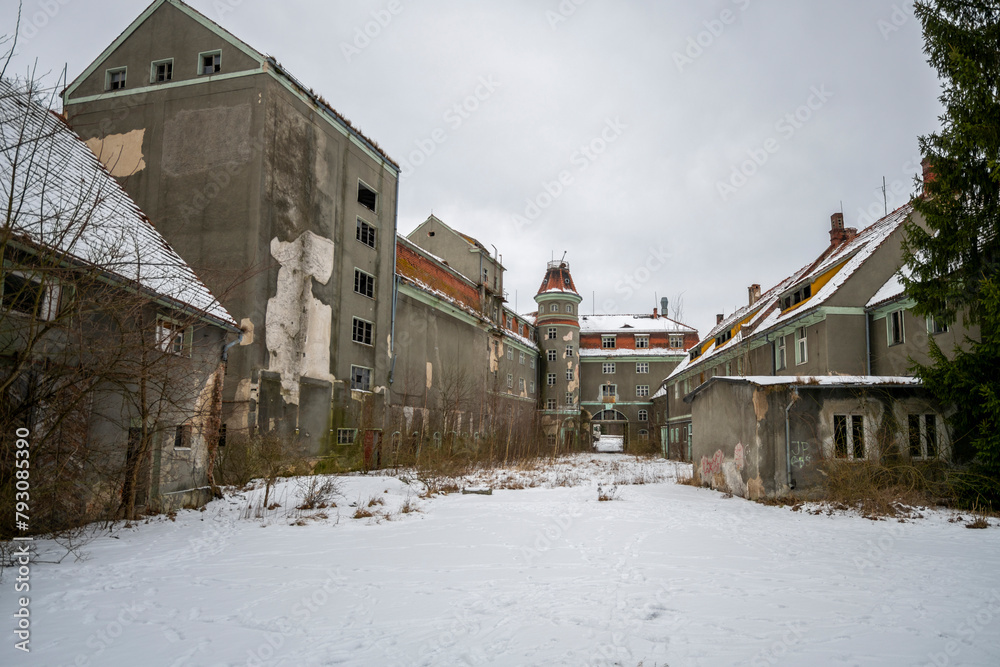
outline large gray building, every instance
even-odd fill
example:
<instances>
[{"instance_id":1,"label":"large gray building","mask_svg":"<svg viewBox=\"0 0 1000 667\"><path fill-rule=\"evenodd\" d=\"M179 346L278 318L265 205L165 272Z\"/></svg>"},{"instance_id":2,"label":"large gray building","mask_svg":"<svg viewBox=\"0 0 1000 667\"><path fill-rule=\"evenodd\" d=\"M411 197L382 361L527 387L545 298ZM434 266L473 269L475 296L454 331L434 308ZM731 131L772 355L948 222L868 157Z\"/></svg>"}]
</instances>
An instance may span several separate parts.
<instances>
[{"instance_id":1,"label":"large gray building","mask_svg":"<svg viewBox=\"0 0 1000 667\"><path fill-rule=\"evenodd\" d=\"M245 336L232 352L226 373L225 418L229 432L251 427L298 435L314 453L332 452L338 433L380 421L391 369L397 165L376 145L280 65L178 0L156 0L65 89L63 99L66 118L164 235L239 320Z\"/></svg>"}]
</instances>

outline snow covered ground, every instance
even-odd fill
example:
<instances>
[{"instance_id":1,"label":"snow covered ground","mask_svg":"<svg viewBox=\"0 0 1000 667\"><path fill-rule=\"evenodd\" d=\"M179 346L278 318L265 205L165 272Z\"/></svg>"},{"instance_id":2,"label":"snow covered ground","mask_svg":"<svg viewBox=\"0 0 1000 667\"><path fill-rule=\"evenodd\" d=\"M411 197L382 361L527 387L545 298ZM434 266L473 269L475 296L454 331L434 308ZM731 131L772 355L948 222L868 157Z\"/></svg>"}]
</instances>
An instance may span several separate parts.
<instances>
[{"instance_id":1,"label":"snow covered ground","mask_svg":"<svg viewBox=\"0 0 1000 667\"><path fill-rule=\"evenodd\" d=\"M687 466L615 455L581 455L545 471L513 469L457 482L459 486L492 486L492 495L454 493L420 499L425 484L408 478L370 475L337 478L336 507L294 510L303 482L285 481L276 491L280 507L254 519L260 491L242 493L207 506L100 536L85 546L86 559L57 565L34 562L31 572L31 654L14 651L11 631L0 651L1 665L378 665L672 665L1000 665L1000 529L968 530L949 513L930 511L904 523L759 505L669 481ZM0 612L9 620L16 607L13 572L7 569L0 584ZM53 557L54 545L39 541L38 561ZM598 486L615 500L598 502ZM374 516L352 519L359 507Z\"/></svg>"}]
</instances>

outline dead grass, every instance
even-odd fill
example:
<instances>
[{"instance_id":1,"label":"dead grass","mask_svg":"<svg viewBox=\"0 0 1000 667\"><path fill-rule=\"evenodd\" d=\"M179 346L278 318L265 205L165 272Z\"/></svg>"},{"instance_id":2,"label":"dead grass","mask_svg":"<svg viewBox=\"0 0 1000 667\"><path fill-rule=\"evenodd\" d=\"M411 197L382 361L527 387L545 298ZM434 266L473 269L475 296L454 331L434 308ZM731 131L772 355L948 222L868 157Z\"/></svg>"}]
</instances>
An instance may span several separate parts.
<instances>
[{"instance_id":1,"label":"dead grass","mask_svg":"<svg viewBox=\"0 0 1000 667\"><path fill-rule=\"evenodd\" d=\"M935 504L947 492L944 482L944 471L939 465L931 464L916 465L909 462L841 461L828 461L821 464L821 469L826 477L823 500L836 507L842 506L858 512L862 516L873 519L888 517L895 518L913 518L920 508Z\"/></svg>"},{"instance_id":2,"label":"dead grass","mask_svg":"<svg viewBox=\"0 0 1000 667\"><path fill-rule=\"evenodd\" d=\"M604 502L609 501L618 500L617 493L617 486L605 487L598 485L598 501Z\"/></svg>"}]
</instances>

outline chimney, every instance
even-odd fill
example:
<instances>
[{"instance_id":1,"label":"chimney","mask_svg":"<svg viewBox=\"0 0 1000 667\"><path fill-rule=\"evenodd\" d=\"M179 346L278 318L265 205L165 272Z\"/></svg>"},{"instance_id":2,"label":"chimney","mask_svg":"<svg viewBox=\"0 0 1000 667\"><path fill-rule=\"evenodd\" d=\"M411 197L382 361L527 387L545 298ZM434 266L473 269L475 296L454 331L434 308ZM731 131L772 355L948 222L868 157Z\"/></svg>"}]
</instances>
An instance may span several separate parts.
<instances>
[{"instance_id":1,"label":"chimney","mask_svg":"<svg viewBox=\"0 0 1000 667\"><path fill-rule=\"evenodd\" d=\"M839 245L848 239L848 235L844 227L843 214L838 212L831 215L831 226L830 233L831 245Z\"/></svg>"},{"instance_id":2,"label":"chimney","mask_svg":"<svg viewBox=\"0 0 1000 667\"><path fill-rule=\"evenodd\" d=\"M749 305L752 306L760 299L761 293L761 288L760 284L753 284L748 288L749 300Z\"/></svg>"},{"instance_id":3,"label":"chimney","mask_svg":"<svg viewBox=\"0 0 1000 667\"><path fill-rule=\"evenodd\" d=\"M932 164L929 158L926 157L921 160L923 185L922 194L927 195L927 186L936 179L936 175L934 172Z\"/></svg>"},{"instance_id":4,"label":"chimney","mask_svg":"<svg viewBox=\"0 0 1000 667\"><path fill-rule=\"evenodd\" d=\"M667 297L660 297L661 314L663 317L667 317L669 312L669 301Z\"/></svg>"},{"instance_id":5,"label":"chimney","mask_svg":"<svg viewBox=\"0 0 1000 667\"><path fill-rule=\"evenodd\" d=\"M658 317L658 309L654 307L653 310L653 319L657 319Z\"/></svg>"},{"instance_id":6,"label":"chimney","mask_svg":"<svg viewBox=\"0 0 1000 667\"><path fill-rule=\"evenodd\" d=\"M717 325L722 323L724 319L724 314L720 313L721 314L717 314L717 321L716 323Z\"/></svg>"}]
</instances>

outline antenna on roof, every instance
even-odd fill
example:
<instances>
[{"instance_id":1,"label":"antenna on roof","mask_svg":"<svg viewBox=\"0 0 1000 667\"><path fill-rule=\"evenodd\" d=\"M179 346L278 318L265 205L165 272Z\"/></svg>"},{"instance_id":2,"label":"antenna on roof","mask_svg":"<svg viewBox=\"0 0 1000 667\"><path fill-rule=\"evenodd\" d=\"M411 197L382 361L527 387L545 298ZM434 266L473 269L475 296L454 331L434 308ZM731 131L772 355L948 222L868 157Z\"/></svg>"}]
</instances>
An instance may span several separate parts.
<instances>
[{"instance_id":1,"label":"antenna on roof","mask_svg":"<svg viewBox=\"0 0 1000 667\"><path fill-rule=\"evenodd\" d=\"M882 190L884 202L884 215L887 215L887 197L885 177L883 176Z\"/></svg>"},{"instance_id":2,"label":"antenna on roof","mask_svg":"<svg viewBox=\"0 0 1000 667\"><path fill-rule=\"evenodd\" d=\"M561 262L559 263L564 263L566 255L568 251L564 251L564 253L561 259Z\"/></svg>"}]
</instances>

